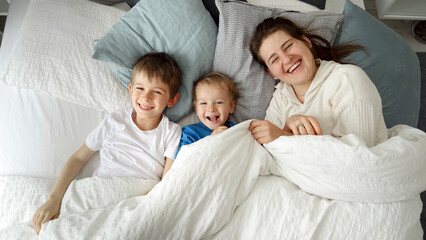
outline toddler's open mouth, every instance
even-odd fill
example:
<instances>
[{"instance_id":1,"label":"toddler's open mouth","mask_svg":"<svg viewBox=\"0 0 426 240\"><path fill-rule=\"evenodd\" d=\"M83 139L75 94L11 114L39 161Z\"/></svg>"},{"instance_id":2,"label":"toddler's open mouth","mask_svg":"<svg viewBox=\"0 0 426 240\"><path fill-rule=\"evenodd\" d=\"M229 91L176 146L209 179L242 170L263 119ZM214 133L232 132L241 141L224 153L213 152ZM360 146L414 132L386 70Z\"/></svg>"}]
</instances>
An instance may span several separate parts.
<instances>
[{"instance_id":1,"label":"toddler's open mouth","mask_svg":"<svg viewBox=\"0 0 426 240\"><path fill-rule=\"evenodd\" d=\"M219 120L219 116L208 116L205 118L209 121L213 122L217 122Z\"/></svg>"}]
</instances>

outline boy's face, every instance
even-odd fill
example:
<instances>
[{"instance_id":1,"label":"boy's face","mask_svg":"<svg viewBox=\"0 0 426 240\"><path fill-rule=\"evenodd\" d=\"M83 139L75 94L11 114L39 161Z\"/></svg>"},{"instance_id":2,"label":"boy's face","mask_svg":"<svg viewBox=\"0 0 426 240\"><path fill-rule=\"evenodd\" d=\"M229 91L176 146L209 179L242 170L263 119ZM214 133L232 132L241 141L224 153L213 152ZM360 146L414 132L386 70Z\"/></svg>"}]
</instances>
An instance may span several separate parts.
<instances>
[{"instance_id":1,"label":"boy's face","mask_svg":"<svg viewBox=\"0 0 426 240\"><path fill-rule=\"evenodd\" d=\"M129 90L133 107L135 109L138 119L149 120L157 120L161 119L162 114L166 106L170 107L174 105L177 101L179 97L178 93L172 99L170 96L169 86L158 78L148 79L144 73L139 73L134 80L133 85L129 85Z\"/></svg>"},{"instance_id":2,"label":"boy's face","mask_svg":"<svg viewBox=\"0 0 426 240\"><path fill-rule=\"evenodd\" d=\"M228 118L230 113L233 113L236 103L233 99L228 90L227 86L223 83L219 85L211 85L200 83L202 84L197 85L195 90L197 98L195 102L195 110L199 119L204 125L213 130L220 126L224 126Z\"/></svg>"}]
</instances>

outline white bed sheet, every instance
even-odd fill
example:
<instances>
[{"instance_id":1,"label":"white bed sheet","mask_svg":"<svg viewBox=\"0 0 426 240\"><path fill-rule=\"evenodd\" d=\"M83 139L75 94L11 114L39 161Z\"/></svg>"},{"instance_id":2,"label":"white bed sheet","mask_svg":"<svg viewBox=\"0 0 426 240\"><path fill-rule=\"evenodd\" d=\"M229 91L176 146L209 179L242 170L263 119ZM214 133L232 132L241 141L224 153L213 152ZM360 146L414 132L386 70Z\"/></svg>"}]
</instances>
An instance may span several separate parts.
<instances>
[{"instance_id":1,"label":"white bed sheet","mask_svg":"<svg viewBox=\"0 0 426 240\"><path fill-rule=\"evenodd\" d=\"M46 93L12 87L0 82L0 101L1 105L0 112L0 124L1 128L0 141L0 175L18 175L52 177L57 177L65 162L71 154L83 144L86 136L103 118L105 114L99 111L67 102L51 96ZM9 60L28 6L31 0L12 0L10 5L0 52L0 76L2 76ZM99 161L97 153L78 177L90 176Z\"/></svg>"},{"instance_id":2,"label":"white bed sheet","mask_svg":"<svg viewBox=\"0 0 426 240\"><path fill-rule=\"evenodd\" d=\"M18 37L19 30L27 10L29 4L32 0L14 0L10 2L5 28L3 34L2 43L0 49L0 80L3 75L10 57L11 51L12 53L13 46ZM129 4L123 1L123 2L115 4L111 6L127 11L130 10Z\"/></svg>"},{"instance_id":3,"label":"white bed sheet","mask_svg":"<svg viewBox=\"0 0 426 240\"><path fill-rule=\"evenodd\" d=\"M219 135L210 136L182 148L173 166L164 179L160 183L151 182L146 187L144 181L118 178L88 178L74 182L67 191L62 204L60 217L43 225L38 239L72 238L78 239L303 239L421 239L422 231L419 220L421 205L419 194L426 186L426 159L422 158L426 152L423 147L426 142L426 134L420 130L401 125L389 130L390 139L372 148L357 144L363 140L353 135L348 135L339 140L329 136L311 136L283 137L263 146L257 143L248 129L250 121L245 121ZM19 192L28 199L24 202L37 202L48 187L39 187L44 183L49 186L50 181L36 179L38 184L26 181L25 177L19 178L0 177L0 187L3 191L4 201L9 200L11 206L21 209L9 196L8 192ZM28 217L19 219L18 224L6 225L17 220L4 221L4 229L0 229L0 239L14 239L26 232L30 240L36 236ZM267 174L274 171L283 178ZM0 212L9 211L5 204ZM147 196L142 195L154 186ZM317 152L317 148L330 150Z\"/></svg>"},{"instance_id":4,"label":"white bed sheet","mask_svg":"<svg viewBox=\"0 0 426 240\"><path fill-rule=\"evenodd\" d=\"M0 77L3 76L7 64L10 58L10 56L14 43L18 36L19 30L28 7L30 0L13 0L10 4L6 21L5 29L4 29L2 41L0 49Z\"/></svg>"},{"instance_id":5,"label":"white bed sheet","mask_svg":"<svg viewBox=\"0 0 426 240\"><path fill-rule=\"evenodd\" d=\"M22 175L52 177L57 177L69 156L83 144L87 135L104 117L104 113L90 108L84 107L61 100L44 93L35 91L7 86L0 82L0 101L3 105L0 109L0 126L2 126L0 137L0 175ZM90 161L80 177L90 176L99 161L99 155L94 155L94 161Z\"/></svg>"},{"instance_id":6,"label":"white bed sheet","mask_svg":"<svg viewBox=\"0 0 426 240\"><path fill-rule=\"evenodd\" d=\"M392 236L396 239L420 239L421 229L416 214L421 211L421 203L419 198L386 204L379 208L366 204L362 209L365 214L360 214L361 204L344 204L338 201L323 199L306 193L293 184L282 178L270 176L259 178L248 197L235 211L235 217L218 233L211 238L218 239L230 238L234 239L261 238L268 236L278 239L284 237L300 239L315 236L327 236L333 239L345 238L350 234L358 234L359 239L365 239L365 237ZM32 201L20 201L15 204L25 204L30 203L31 207L21 214L26 216L19 220L29 221L32 213L48 193L54 178L58 175L68 157L83 143L87 133L95 127L105 115L103 112L64 101L53 97L45 93L8 86L0 83L0 127L0 176L11 175L42 176L48 179L32 181L22 177L22 187L35 186L39 194L24 195ZM7 26L8 30L5 34L6 45L12 46L14 33L19 27L29 0L12 0ZM95 156L95 160L90 162L78 178L90 176L99 161L99 156ZM5 59L9 51L6 48L0 51L0 67L4 66ZM181 122L181 126L196 121L196 116L192 114ZM29 240L35 236L30 224L20 226L27 229ZM283 206L278 198L290 196L292 200ZM13 197L9 203L5 202L4 209L10 208ZM22 239L24 231L17 231L17 237ZM314 232L299 232L300 227ZM284 224L269 224L278 220ZM10 181L10 177L4 177L3 182ZM377 225L381 226L381 231L375 231ZM341 222L345 223L342 228L337 227ZM392 208L397 214L389 213ZM299 227L300 221L306 224ZM88 219L91 213L85 213ZM28 189L21 189L25 194ZM66 227L67 218L63 219ZM70 228L65 230L74 231ZM2 196L13 196L8 194ZM275 231L270 231L275 227Z\"/></svg>"},{"instance_id":7,"label":"white bed sheet","mask_svg":"<svg viewBox=\"0 0 426 240\"><path fill-rule=\"evenodd\" d=\"M71 103L52 96L44 92L10 86L0 81L0 129L0 175L14 175L39 176L51 178L57 177L69 156L83 144L87 135L107 114L103 111ZM0 77L6 67L15 42L18 37L19 30L31 0L12 0L10 6L5 29L5 33L0 51ZM92 175L99 162L99 154L96 154L83 170L77 178L81 178ZM197 121L194 113L180 121L181 126ZM128 11L130 7L123 1L113 6Z\"/></svg>"},{"instance_id":8,"label":"white bed sheet","mask_svg":"<svg viewBox=\"0 0 426 240\"><path fill-rule=\"evenodd\" d=\"M0 110L0 124L1 128L0 141L0 175L22 175L52 177L57 177L65 162L71 154L83 144L88 133L105 117L106 113L92 108L88 108L53 97L43 92L38 92L31 90L12 87L0 82L0 101L2 106ZM11 0L0 53L0 76L2 76L7 64L27 9L31 0ZM84 169L78 178L90 176L99 163L99 157L97 153ZM128 6L124 2L117 5L120 9L129 10Z\"/></svg>"},{"instance_id":9,"label":"white bed sheet","mask_svg":"<svg viewBox=\"0 0 426 240\"><path fill-rule=\"evenodd\" d=\"M288 0L284 1L280 0L247 0L251 4L267 7L288 9L296 11L305 12L318 11L322 11L341 14L343 12L345 1L343 0L326 0L324 10L320 10L316 7L307 3L297 0ZM365 9L363 0L350 0L355 4L363 9Z\"/></svg>"}]
</instances>

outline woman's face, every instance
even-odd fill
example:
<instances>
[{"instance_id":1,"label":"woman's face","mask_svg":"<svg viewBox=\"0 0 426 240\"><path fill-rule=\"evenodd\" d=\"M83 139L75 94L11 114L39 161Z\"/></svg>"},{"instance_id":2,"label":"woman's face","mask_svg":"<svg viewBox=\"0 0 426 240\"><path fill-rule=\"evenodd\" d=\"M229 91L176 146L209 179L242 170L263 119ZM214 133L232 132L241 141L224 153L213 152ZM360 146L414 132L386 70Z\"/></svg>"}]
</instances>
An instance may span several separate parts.
<instances>
[{"instance_id":1,"label":"woman's face","mask_svg":"<svg viewBox=\"0 0 426 240\"><path fill-rule=\"evenodd\" d=\"M293 86L302 85L309 86L313 79L318 68L315 63L315 60L311 51L310 50L310 41L306 38L307 42L296 39L292 37L284 31L279 30L265 38L259 49L259 54L267 66L269 74L278 79Z\"/></svg>"}]
</instances>

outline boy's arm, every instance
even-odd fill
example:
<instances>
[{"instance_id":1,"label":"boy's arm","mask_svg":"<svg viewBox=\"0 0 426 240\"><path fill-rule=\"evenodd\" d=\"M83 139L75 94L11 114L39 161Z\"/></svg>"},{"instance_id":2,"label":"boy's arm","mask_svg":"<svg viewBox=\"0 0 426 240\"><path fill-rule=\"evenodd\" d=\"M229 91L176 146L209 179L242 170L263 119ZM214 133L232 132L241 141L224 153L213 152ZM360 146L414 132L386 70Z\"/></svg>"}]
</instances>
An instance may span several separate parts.
<instances>
[{"instance_id":1,"label":"boy's arm","mask_svg":"<svg viewBox=\"0 0 426 240\"><path fill-rule=\"evenodd\" d=\"M42 224L46 222L54 219L58 217L61 203L63 197L69 185L75 178L84 166L88 160L92 157L95 152L91 150L84 143L67 161L45 203L39 207L33 217L32 222L36 232L38 234L41 228Z\"/></svg>"},{"instance_id":2,"label":"boy's arm","mask_svg":"<svg viewBox=\"0 0 426 240\"><path fill-rule=\"evenodd\" d=\"M166 157L165 158L165 162L164 169L162 175L162 180L166 174L170 169L174 161L173 159Z\"/></svg>"}]
</instances>

